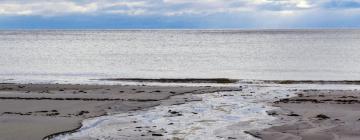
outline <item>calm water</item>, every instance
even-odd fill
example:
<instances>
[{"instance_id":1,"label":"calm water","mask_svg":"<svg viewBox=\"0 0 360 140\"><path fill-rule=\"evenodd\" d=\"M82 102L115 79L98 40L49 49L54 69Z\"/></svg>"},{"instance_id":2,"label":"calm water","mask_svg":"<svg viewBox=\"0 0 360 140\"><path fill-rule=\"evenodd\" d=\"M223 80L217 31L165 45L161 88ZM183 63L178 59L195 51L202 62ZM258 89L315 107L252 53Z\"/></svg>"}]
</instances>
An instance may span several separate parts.
<instances>
[{"instance_id":1,"label":"calm water","mask_svg":"<svg viewBox=\"0 0 360 140\"><path fill-rule=\"evenodd\" d=\"M325 80L360 80L360 30L242 30L157 30L101 30L78 30L24 31L19 30L15 31L0 31L0 81L48 81L55 80L75 82L101 78L208 78L220 78L250 79Z\"/></svg>"}]
</instances>

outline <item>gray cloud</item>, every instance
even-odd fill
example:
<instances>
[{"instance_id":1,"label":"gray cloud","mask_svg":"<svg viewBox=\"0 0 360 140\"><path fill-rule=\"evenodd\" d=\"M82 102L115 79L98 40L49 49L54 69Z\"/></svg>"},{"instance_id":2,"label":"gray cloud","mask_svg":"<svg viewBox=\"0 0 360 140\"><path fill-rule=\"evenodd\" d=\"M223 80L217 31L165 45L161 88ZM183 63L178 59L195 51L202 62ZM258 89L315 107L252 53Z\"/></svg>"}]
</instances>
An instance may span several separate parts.
<instances>
[{"instance_id":1,"label":"gray cloud","mask_svg":"<svg viewBox=\"0 0 360 140\"><path fill-rule=\"evenodd\" d=\"M280 13L283 11L294 11L313 8L315 3L308 0L76 0L59 0L55 1L39 0L4 0L0 2L0 15L35 15L52 16L68 14L101 14L106 13L132 15L147 15L145 14L163 15L172 16L170 15L197 14L205 14L228 13L248 12L269 11L279 11Z\"/></svg>"},{"instance_id":2,"label":"gray cloud","mask_svg":"<svg viewBox=\"0 0 360 140\"><path fill-rule=\"evenodd\" d=\"M117 25L122 26L134 25L134 27L142 27L146 25L151 25L151 27L187 27L191 26L202 27L228 27L232 28L241 27L271 28L314 27L356 27L360 25L360 0L0 0L0 21L5 24L5 19L9 20L7 26L13 24L11 21L18 20L14 23L33 23L36 25L45 24L59 24L51 22L55 19L60 20L64 25L69 22L69 25L73 25L75 16L79 25L94 23L94 24L118 27ZM86 24L81 22L86 20ZM102 23L98 22L105 21Z\"/></svg>"}]
</instances>

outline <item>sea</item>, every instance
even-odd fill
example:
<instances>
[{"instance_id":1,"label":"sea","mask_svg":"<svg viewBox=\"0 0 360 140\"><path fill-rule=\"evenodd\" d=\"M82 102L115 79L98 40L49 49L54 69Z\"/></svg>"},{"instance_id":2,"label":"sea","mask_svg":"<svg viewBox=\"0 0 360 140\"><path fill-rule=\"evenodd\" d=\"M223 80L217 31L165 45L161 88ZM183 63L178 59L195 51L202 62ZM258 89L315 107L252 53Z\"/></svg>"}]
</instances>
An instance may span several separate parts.
<instances>
[{"instance_id":1,"label":"sea","mask_svg":"<svg viewBox=\"0 0 360 140\"><path fill-rule=\"evenodd\" d=\"M117 78L221 78L266 80L360 80L360 30L352 29L315 29L311 30L303 29L284 29L280 30L0 30L0 82L41 83L80 83L97 82L96 79Z\"/></svg>"}]
</instances>

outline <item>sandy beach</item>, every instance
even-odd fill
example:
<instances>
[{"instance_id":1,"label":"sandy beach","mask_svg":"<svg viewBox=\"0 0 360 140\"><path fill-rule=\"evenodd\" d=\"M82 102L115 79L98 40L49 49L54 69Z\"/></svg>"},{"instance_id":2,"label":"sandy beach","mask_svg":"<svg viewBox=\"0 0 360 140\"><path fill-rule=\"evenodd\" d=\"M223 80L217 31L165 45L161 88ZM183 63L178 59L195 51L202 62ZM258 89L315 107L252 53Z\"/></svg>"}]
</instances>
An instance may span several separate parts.
<instances>
[{"instance_id":1,"label":"sandy beach","mask_svg":"<svg viewBox=\"0 0 360 140\"><path fill-rule=\"evenodd\" d=\"M360 120L359 122L360 114L360 100L359 102L360 95L358 90L305 90L296 93L297 97L281 99L273 103L274 106L280 107L280 109L268 112L269 115L275 116L281 120L284 125L271 127L262 131L253 131L248 133L260 139L267 140L356 140L360 139L359 130L360 132Z\"/></svg>"},{"instance_id":2,"label":"sandy beach","mask_svg":"<svg viewBox=\"0 0 360 140\"><path fill-rule=\"evenodd\" d=\"M359 90L319 89L309 87L303 88L298 88L286 85L268 85L264 84L235 86L190 86L130 85L89 85L67 84L25 84L4 83L0 85L0 139L9 140L7 139L18 140L27 139L31 140L48 139L70 132L78 133L80 140L91 133L97 134L90 138L103 138L107 136L125 136L131 139L186 138L203 138L210 134L218 139L242 139L247 138L269 140L354 140L359 139L360 97ZM102 120L110 121L96 127L90 126L102 123ZM105 129L110 134L96 132ZM89 130L81 129L88 118L85 128ZM242 133L249 134L245 138ZM88 119L103 116L98 119ZM244 131L251 128L256 130ZM184 130L180 133L179 129Z\"/></svg>"},{"instance_id":3,"label":"sandy beach","mask_svg":"<svg viewBox=\"0 0 360 140\"><path fill-rule=\"evenodd\" d=\"M137 110L159 105L161 101L169 99L171 96L189 93L197 94L198 93L208 93L220 91L240 90L236 88L224 87L195 87L173 86L148 86L142 85L138 86L122 85L76 85L54 84L7 84L5 83L0 85L0 133L1 139L24 140L22 139L37 140L51 137L55 134L75 130L81 126L81 121L87 118L95 117L104 115L108 113L117 112L126 112L132 110ZM168 104L181 104L193 100L186 98L178 98L175 100L169 100Z\"/></svg>"}]
</instances>

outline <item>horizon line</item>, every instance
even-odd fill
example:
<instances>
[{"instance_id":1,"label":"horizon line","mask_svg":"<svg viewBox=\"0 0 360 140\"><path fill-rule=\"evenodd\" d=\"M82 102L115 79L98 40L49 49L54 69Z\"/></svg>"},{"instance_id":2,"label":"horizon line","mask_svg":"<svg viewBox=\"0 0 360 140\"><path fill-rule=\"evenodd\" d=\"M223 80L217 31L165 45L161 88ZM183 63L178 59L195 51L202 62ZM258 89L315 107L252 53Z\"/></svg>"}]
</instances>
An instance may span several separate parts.
<instances>
[{"instance_id":1,"label":"horizon line","mask_svg":"<svg viewBox=\"0 0 360 140\"><path fill-rule=\"evenodd\" d=\"M360 30L360 27L323 27L325 28L320 27L316 27L312 28L313 27L299 28L1 28L0 26L0 31L13 30L122 30L126 31L127 29L128 31L135 30Z\"/></svg>"}]
</instances>

